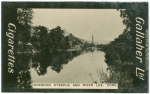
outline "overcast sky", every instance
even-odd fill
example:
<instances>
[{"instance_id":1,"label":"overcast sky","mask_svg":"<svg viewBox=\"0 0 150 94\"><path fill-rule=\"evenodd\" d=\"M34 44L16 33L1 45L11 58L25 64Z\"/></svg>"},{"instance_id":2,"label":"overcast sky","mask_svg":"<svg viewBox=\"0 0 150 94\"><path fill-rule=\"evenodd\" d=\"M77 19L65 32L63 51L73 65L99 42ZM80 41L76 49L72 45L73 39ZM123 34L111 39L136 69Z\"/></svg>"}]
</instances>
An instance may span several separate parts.
<instances>
[{"instance_id":1,"label":"overcast sky","mask_svg":"<svg viewBox=\"0 0 150 94\"><path fill-rule=\"evenodd\" d=\"M118 11L115 9L33 9L34 13L33 24L35 26L41 25L46 27L50 29L54 28L57 26L59 26L66 30L67 32L71 33L77 37L87 40L92 40L91 36L94 35L94 40L95 42L99 42L103 40L106 41L111 41L118 37L119 34L122 34L124 29L125 29L125 25L123 25L122 20L120 16L120 11Z\"/></svg>"}]
</instances>

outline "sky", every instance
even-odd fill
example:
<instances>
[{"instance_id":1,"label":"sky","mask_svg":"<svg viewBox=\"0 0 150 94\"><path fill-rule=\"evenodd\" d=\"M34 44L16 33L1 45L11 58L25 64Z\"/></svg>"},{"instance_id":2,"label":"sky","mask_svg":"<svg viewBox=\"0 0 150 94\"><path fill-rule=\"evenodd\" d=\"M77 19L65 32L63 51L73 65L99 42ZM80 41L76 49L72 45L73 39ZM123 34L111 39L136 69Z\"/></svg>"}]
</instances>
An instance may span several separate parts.
<instances>
[{"instance_id":1,"label":"sky","mask_svg":"<svg viewBox=\"0 0 150 94\"><path fill-rule=\"evenodd\" d=\"M125 27L122 22L123 20L120 16L120 11L118 11L115 9L33 9L34 13L32 23L33 21L33 26L37 26L39 25L44 26L50 29L54 28L58 26L59 26L66 31L73 34L75 36L82 39L90 41L92 40L92 34L94 37L94 42L98 42L113 41L115 37L116 39L118 36L118 35L122 34Z\"/></svg>"}]
</instances>

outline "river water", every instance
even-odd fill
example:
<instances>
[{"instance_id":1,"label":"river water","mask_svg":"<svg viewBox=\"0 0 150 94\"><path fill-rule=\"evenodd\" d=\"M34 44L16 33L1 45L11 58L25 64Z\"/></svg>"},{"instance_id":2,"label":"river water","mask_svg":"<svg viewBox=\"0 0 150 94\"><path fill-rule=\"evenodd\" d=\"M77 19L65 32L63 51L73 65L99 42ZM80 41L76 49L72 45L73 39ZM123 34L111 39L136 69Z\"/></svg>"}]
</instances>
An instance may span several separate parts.
<instances>
[{"instance_id":1,"label":"river water","mask_svg":"<svg viewBox=\"0 0 150 94\"><path fill-rule=\"evenodd\" d=\"M54 52L50 54L46 55L42 54L28 55L21 55L23 54L18 55L18 63L19 71L17 79L18 77L18 87L24 88L28 88L32 86L33 83L87 83L100 82L100 78L101 80L105 79L101 77L100 73L105 73L108 77L110 72L106 71L108 66L107 65L104 60L105 53L101 51L96 50L94 51L66 51Z\"/></svg>"}]
</instances>

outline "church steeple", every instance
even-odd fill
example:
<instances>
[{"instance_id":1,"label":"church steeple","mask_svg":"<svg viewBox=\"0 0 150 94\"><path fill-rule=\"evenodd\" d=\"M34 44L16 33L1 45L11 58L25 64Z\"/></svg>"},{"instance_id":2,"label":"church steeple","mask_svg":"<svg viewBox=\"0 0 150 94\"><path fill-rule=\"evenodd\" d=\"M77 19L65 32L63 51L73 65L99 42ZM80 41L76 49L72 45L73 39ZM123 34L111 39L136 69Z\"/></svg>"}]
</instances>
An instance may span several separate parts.
<instances>
[{"instance_id":1,"label":"church steeple","mask_svg":"<svg viewBox=\"0 0 150 94\"><path fill-rule=\"evenodd\" d=\"M94 38L92 34L92 44L94 44Z\"/></svg>"}]
</instances>

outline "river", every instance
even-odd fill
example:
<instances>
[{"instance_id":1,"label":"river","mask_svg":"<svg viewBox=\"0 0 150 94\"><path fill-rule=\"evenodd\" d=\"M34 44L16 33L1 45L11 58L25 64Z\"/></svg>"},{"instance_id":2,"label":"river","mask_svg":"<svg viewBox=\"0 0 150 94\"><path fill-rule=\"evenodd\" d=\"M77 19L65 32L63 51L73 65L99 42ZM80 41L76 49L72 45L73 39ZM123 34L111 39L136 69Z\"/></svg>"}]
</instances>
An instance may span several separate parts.
<instances>
[{"instance_id":1,"label":"river","mask_svg":"<svg viewBox=\"0 0 150 94\"><path fill-rule=\"evenodd\" d=\"M101 51L96 50L94 51L66 51L54 52L50 54L46 55L42 54L28 55L18 55L18 64L21 64L19 65L18 65L20 69L19 68L18 79L18 86L20 87L27 88L31 87L33 83L88 83L99 82L102 80L104 80L104 78L102 78L100 74L104 73L107 74L108 77L110 72L106 71L108 66L107 65L104 60L105 60L105 56L104 58L105 53Z\"/></svg>"}]
</instances>

